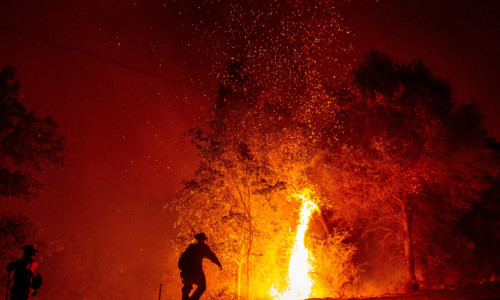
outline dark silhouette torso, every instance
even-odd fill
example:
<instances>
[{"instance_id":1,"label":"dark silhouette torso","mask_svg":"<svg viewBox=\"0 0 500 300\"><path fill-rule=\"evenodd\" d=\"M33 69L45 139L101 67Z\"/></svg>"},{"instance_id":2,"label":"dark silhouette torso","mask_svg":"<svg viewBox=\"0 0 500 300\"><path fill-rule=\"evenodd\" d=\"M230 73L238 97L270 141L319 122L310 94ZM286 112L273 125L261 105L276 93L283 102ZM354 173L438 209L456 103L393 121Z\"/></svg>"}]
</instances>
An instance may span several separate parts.
<instances>
[{"instance_id":1,"label":"dark silhouette torso","mask_svg":"<svg viewBox=\"0 0 500 300\"><path fill-rule=\"evenodd\" d=\"M35 290L39 288L42 280L41 276L38 272L38 263L24 258L13 262L7 265L7 271L9 272L14 271L13 279L14 283L11 290L11 299L29 299L32 289Z\"/></svg>"},{"instance_id":2,"label":"dark silhouette torso","mask_svg":"<svg viewBox=\"0 0 500 300\"><path fill-rule=\"evenodd\" d=\"M189 245L186 251L189 251L190 254L189 259L189 270L197 270L202 269L202 262L203 258L207 258L213 262L218 265L220 264L217 257L212 251L208 245L204 243L195 243Z\"/></svg>"}]
</instances>

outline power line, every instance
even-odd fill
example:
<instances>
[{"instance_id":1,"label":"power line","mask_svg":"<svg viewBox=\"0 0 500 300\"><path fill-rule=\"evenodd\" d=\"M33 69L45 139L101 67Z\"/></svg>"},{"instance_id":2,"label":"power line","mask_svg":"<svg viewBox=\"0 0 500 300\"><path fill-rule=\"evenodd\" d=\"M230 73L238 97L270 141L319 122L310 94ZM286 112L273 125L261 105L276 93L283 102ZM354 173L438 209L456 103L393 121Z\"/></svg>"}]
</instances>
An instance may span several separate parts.
<instances>
[{"instance_id":1,"label":"power line","mask_svg":"<svg viewBox=\"0 0 500 300\"><path fill-rule=\"evenodd\" d=\"M202 91L201 89L177 80L154 73L132 66L115 61L98 55L83 49L76 47L67 47L59 45L51 41L41 37L16 29L0 25L0 29L22 35L36 40L41 41L55 48L66 51L70 51L79 52L83 54L99 60L125 68L131 70L145 74L153 77L190 88L195 90Z\"/></svg>"}]
</instances>

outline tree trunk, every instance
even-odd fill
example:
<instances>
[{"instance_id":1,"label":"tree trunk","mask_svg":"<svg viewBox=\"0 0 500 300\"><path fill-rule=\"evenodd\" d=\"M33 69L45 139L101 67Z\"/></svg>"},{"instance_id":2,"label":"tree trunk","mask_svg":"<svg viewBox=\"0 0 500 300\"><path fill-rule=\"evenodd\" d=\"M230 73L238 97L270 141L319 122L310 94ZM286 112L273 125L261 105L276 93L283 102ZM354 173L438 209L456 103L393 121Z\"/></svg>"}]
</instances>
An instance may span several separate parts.
<instances>
[{"instance_id":1,"label":"tree trunk","mask_svg":"<svg viewBox=\"0 0 500 300\"><path fill-rule=\"evenodd\" d=\"M412 217L409 211L408 203L406 199L405 199L402 204L403 219L404 247L405 263L407 280L405 288L406 292L413 292L419 289L418 288L415 272L415 261L413 249L412 223Z\"/></svg>"},{"instance_id":2,"label":"tree trunk","mask_svg":"<svg viewBox=\"0 0 500 300\"><path fill-rule=\"evenodd\" d=\"M246 285L247 283L246 298L247 300L251 298L249 297L250 293L250 260L252 248L253 236L253 231L251 203L251 197L249 192L248 195L248 203L247 207L248 217L248 225L249 235L247 251L246 256L247 272L246 277L247 280Z\"/></svg>"},{"instance_id":3,"label":"tree trunk","mask_svg":"<svg viewBox=\"0 0 500 300\"><path fill-rule=\"evenodd\" d=\"M324 235L325 233L325 238L328 238L330 235L330 230L329 230L327 225L321 212L318 213L319 217L320 218L316 218L319 222L323 230Z\"/></svg>"},{"instance_id":4,"label":"tree trunk","mask_svg":"<svg viewBox=\"0 0 500 300\"><path fill-rule=\"evenodd\" d=\"M250 249L247 253L247 275L246 273L247 279L247 286L246 295L246 299L251 299L249 298L250 290Z\"/></svg>"},{"instance_id":5,"label":"tree trunk","mask_svg":"<svg viewBox=\"0 0 500 300\"><path fill-rule=\"evenodd\" d=\"M237 289L237 296L239 300L241 296L241 276L242 268L242 264L241 260L238 264L237 277L236 283Z\"/></svg>"},{"instance_id":6,"label":"tree trunk","mask_svg":"<svg viewBox=\"0 0 500 300\"><path fill-rule=\"evenodd\" d=\"M250 299L250 264L252 247L253 235L253 228L251 222L251 218L250 220L249 235L248 246L246 256L247 272L246 276L247 282L246 281L247 286L246 295L246 299Z\"/></svg>"}]
</instances>

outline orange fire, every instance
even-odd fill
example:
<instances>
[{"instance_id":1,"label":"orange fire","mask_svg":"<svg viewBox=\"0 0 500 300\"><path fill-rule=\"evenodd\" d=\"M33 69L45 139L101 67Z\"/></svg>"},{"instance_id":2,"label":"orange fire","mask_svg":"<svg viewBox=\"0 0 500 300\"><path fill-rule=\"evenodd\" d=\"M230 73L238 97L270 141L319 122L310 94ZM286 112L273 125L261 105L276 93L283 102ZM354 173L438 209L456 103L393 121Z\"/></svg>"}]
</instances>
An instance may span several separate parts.
<instances>
[{"instance_id":1,"label":"orange fire","mask_svg":"<svg viewBox=\"0 0 500 300\"><path fill-rule=\"evenodd\" d=\"M297 227L297 230L288 269L288 287L284 289L281 293L272 288L269 293L273 299L286 300L293 300L304 299L310 297L313 281L309 274L312 268L310 262L313 259L309 256L309 252L304 243L305 234L308 228L310 218L313 212L319 210L315 203L308 199L306 195L310 194L310 191L306 189L303 194L294 195L302 200L299 223Z\"/></svg>"}]
</instances>

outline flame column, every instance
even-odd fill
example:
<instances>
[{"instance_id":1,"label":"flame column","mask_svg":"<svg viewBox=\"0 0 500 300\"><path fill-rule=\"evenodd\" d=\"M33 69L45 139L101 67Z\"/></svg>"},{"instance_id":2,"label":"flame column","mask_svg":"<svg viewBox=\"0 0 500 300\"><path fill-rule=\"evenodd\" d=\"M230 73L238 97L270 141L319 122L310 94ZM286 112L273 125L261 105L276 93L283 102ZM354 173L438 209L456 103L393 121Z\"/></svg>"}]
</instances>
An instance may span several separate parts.
<instances>
[{"instance_id":1,"label":"flame column","mask_svg":"<svg viewBox=\"0 0 500 300\"><path fill-rule=\"evenodd\" d=\"M282 294L272 290L270 295L275 299L291 300L296 299L304 299L310 297L311 289L313 285L313 281L309 275L311 268L309 253L308 249L305 246L305 234L308 228L310 218L313 212L318 210L317 205L302 194L295 195L302 200L298 225L293 248L289 263L288 272L288 286Z\"/></svg>"}]
</instances>

